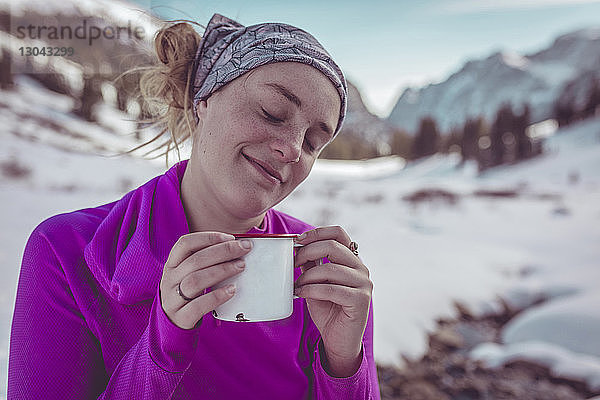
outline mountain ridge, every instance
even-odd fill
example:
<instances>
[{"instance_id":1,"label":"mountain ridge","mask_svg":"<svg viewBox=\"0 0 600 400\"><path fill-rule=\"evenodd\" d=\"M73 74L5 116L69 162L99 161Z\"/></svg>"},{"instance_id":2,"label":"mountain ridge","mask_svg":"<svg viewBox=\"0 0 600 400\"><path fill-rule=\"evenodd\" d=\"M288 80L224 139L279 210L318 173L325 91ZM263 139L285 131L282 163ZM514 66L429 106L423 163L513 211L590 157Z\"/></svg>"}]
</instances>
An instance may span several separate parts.
<instances>
[{"instance_id":1,"label":"mountain ridge","mask_svg":"<svg viewBox=\"0 0 600 400\"><path fill-rule=\"evenodd\" d=\"M600 25L575 30L556 37L549 46L529 54L523 54L510 50L495 51L487 57L465 62L457 71L449 75L446 80L417 88L405 88L387 119L390 124L412 133L417 130L420 119L428 115L434 117L442 131L447 132L454 127L462 125L466 119L481 115L490 120L501 105L509 101L517 110L526 104L530 105L532 113L532 122L538 122L551 116L553 104L567 85L600 65Z\"/></svg>"}]
</instances>

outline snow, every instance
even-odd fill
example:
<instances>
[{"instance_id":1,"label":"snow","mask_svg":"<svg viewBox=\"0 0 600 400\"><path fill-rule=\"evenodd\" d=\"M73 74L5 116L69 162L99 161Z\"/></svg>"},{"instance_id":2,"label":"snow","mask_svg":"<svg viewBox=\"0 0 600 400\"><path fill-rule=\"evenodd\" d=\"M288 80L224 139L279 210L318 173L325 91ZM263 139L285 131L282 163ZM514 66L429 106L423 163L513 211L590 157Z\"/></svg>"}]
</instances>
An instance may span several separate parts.
<instances>
[{"instance_id":1,"label":"snow","mask_svg":"<svg viewBox=\"0 0 600 400\"><path fill-rule=\"evenodd\" d=\"M20 88L19 93L5 92L0 99L0 115L4 115L6 119L6 125L4 129L9 132L17 133L34 141L40 141L60 148L85 152L96 152L105 155L113 154L118 151L126 151L138 144L133 135L135 124L130 121L132 117L106 104L99 104L94 107L94 114L98 121L98 125L84 121L72 114L74 103L73 99L67 96L55 93L43 87L30 78L19 76L15 80ZM52 124L56 125L54 129L48 129ZM33 108L29 107L32 103L37 105Z\"/></svg>"},{"instance_id":2,"label":"snow","mask_svg":"<svg viewBox=\"0 0 600 400\"><path fill-rule=\"evenodd\" d=\"M537 139L546 138L551 136L557 131L558 127L558 122L553 119L548 119L529 126L526 130L527 136L533 139Z\"/></svg>"},{"instance_id":3,"label":"snow","mask_svg":"<svg viewBox=\"0 0 600 400\"><path fill-rule=\"evenodd\" d=\"M527 58L520 55L516 52L504 51L501 55L502 59L507 65L516 69L526 69L530 63Z\"/></svg>"},{"instance_id":4,"label":"snow","mask_svg":"<svg viewBox=\"0 0 600 400\"><path fill-rule=\"evenodd\" d=\"M376 353L380 362L393 362L399 351L416 358L426 347L423 331L432 328L435 317L453 314L452 301L459 300L485 313L498 307L495 295L503 295L516 305L529 305L539 298L563 295L597 285L598 242L600 231L594 221L600 217L598 175L600 168L599 146L600 119L564 130L548 140L548 156L516 166L500 168L477 179L472 169L455 170L458 161L455 157L435 156L400 170L394 175L366 181L324 177L316 172L280 207L298 216L321 223L336 223L346 227L361 244L361 256L371 268L375 284L374 299L376 306ZM425 188L441 188L462 196L456 206L434 203L411 207L399 200L401 196ZM515 199L488 199L471 196L476 189L517 189L521 194ZM569 174L577 174L579 182L568 186ZM323 195L330 200L318 202ZM559 152L563 146L568 152Z\"/></svg>"},{"instance_id":5,"label":"snow","mask_svg":"<svg viewBox=\"0 0 600 400\"><path fill-rule=\"evenodd\" d=\"M74 92L80 92L83 87L83 73L81 65L63 57L33 57L28 61L32 62L31 72L36 73L38 72L55 71L63 77ZM1 30L0 32L0 47L8 49L14 54L18 54L20 47L42 47L47 44L37 39L22 40ZM27 68L22 57L13 57L11 68L14 70L19 70Z\"/></svg>"},{"instance_id":6,"label":"snow","mask_svg":"<svg viewBox=\"0 0 600 400\"><path fill-rule=\"evenodd\" d=\"M395 156L390 157L381 157L376 159L355 161L333 160L320 160L314 167L313 174L334 176L339 178L344 177L366 179L380 177L386 175L395 173L406 165L405 159Z\"/></svg>"},{"instance_id":7,"label":"snow","mask_svg":"<svg viewBox=\"0 0 600 400\"><path fill-rule=\"evenodd\" d=\"M594 286L582 294L575 294L558 299L526 311L512 320L503 331L503 343L512 344L534 340L542 340L547 343L551 343L574 352L590 354L600 358L600 340L590 341L589 338L600 338L600 314L595 310L600 304L600 294L593 292ZM596 278L600 278L600 272L598 272ZM596 284L600 279L596 279Z\"/></svg>"},{"instance_id":8,"label":"snow","mask_svg":"<svg viewBox=\"0 0 600 400\"><path fill-rule=\"evenodd\" d=\"M545 156L516 165L497 168L480 176L471 162L461 167L457 154L437 155L408 165L396 157L360 162L318 161L309 177L277 208L315 225L339 224L359 243L361 260L369 267L374 285L373 300L375 308L375 353L378 363L402 365L400 355L417 358L427 349L427 332L434 329L436 319L455 315L455 301L482 315L501 309L501 299L518 308L529 306L543 298L547 302L527 310L510 322L502 336L507 343L478 348L472 355L495 365L520 357L550 366L556 373L585 379L590 385L599 385L600 353L598 342L600 311L597 289L600 278L600 175L600 117L561 129L547 138ZM6 376L11 314L23 248L32 229L44 219L54 214L111 202L165 170L164 160L148 161L135 156L107 157L132 147L136 142L120 128L122 115L104 105L98 108L109 128L81 121L69 112L73 106L66 97L51 94L26 79L18 79L15 92L3 92L0 98L1 137L0 166L9 162L31 172L18 180L0 173L0 265L4 268L0 294L0 375ZM414 204L404 198L420 190L443 190L451 196ZM508 199L475 194L484 190L513 190L516 196ZM0 386L0 400L5 395L5 380Z\"/></svg>"},{"instance_id":9,"label":"snow","mask_svg":"<svg viewBox=\"0 0 600 400\"><path fill-rule=\"evenodd\" d=\"M528 341L511 345L503 346L493 343L483 343L474 348L470 354L472 358L482 361L487 367L494 368L507 364L513 361L520 360L528 361L543 365L549 368L555 377L569 378L577 380L582 379L588 384L591 390L600 391L600 358L579 353L571 352L560 346L553 345L546 342Z\"/></svg>"},{"instance_id":10,"label":"snow","mask_svg":"<svg viewBox=\"0 0 600 400\"><path fill-rule=\"evenodd\" d=\"M554 82L567 82L575 77L578 71L573 65L563 63L556 61L553 62L550 61L546 62L531 62L529 66L529 71L536 77L541 79L545 82L551 83Z\"/></svg>"}]
</instances>

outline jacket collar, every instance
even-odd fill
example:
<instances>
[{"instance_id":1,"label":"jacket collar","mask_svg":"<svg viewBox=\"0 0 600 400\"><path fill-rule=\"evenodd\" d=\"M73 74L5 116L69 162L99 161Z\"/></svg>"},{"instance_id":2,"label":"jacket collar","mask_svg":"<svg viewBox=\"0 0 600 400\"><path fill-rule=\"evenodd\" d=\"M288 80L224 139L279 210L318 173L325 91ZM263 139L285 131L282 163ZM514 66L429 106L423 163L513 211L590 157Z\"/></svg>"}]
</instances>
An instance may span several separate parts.
<instances>
[{"instance_id":1,"label":"jacket collar","mask_svg":"<svg viewBox=\"0 0 600 400\"><path fill-rule=\"evenodd\" d=\"M157 177L128 193L115 204L99 226L93 238L84 250L84 257L93 275L110 297L123 304L134 304L154 297L157 286L161 279L163 266L167 259L171 248L180 237L189 231L180 195L180 184L188 161L184 160L171 167L165 174Z\"/></svg>"},{"instance_id":2,"label":"jacket collar","mask_svg":"<svg viewBox=\"0 0 600 400\"><path fill-rule=\"evenodd\" d=\"M94 277L111 298L122 304L130 305L153 299L162 276L163 267L174 244L183 235L189 233L187 221L180 194L180 187L188 160L183 160L173 166L163 175L156 177L128 193L115 203L96 231L92 239L84 249L84 258ZM266 214L262 228L251 228L247 233L267 233L270 229L269 222L271 209Z\"/></svg>"}]
</instances>

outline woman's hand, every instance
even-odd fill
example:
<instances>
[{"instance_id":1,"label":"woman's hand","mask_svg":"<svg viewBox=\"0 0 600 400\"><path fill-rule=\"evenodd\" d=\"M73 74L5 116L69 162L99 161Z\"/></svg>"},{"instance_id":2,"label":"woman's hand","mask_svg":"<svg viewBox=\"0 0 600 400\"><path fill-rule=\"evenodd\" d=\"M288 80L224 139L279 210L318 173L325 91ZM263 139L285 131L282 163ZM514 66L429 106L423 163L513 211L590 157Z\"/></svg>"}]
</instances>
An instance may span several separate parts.
<instances>
[{"instance_id":1,"label":"woman's hand","mask_svg":"<svg viewBox=\"0 0 600 400\"><path fill-rule=\"evenodd\" d=\"M298 237L297 243L305 245L297 250L295 265L302 265L302 273L295 283L295 295L305 298L311 318L320 332L327 359L329 374L340 377L351 376L360 367L362 340L368 317L373 285L369 277L369 270L349 248L351 241L346 232L340 226L318 227ZM315 261L327 256L330 263L315 265Z\"/></svg>"},{"instance_id":2,"label":"woman's hand","mask_svg":"<svg viewBox=\"0 0 600 400\"><path fill-rule=\"evenodd\" d=\"M240 258L248 253L252 246L252 242L245 240L238 240L232 235L216 232L196 232L181 236L172 248L164 268L160 284L161 302L162 307L166 314L173 323L183 329L193 329L204 315L230 299L235 294L235 287L231 285L204 294L205 289L218 283L243 271L246 265ZM193 300L187 302L177 291L179 285L182 294Z\"/></svg>"}]
</instances>

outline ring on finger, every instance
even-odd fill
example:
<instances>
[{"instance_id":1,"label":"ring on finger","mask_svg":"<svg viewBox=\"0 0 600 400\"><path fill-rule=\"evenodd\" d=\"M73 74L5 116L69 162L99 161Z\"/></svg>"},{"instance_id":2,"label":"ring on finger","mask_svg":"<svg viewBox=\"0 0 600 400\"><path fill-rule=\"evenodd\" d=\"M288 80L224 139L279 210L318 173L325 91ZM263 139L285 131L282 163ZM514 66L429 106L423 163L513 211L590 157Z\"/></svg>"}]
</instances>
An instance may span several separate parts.
<instances>
[{"instance_id":1,"label":"ring on finger","mask_svg":"<svg viewBox=\"0 0 600 400\"><path fill-rule=\"evenodd\" d=\"M348 247L349 247L350 251L356 256L358 256L358 243L354 241L351 241Z\"/></svg>"},{"instance_id":2,"label":"ring on finger","mask_svg":"<svg viewBox=\"0 0 600 400\"><path fill-rule=\"evenodd\" d=\"M181 281L178 285L176 290L178 295L182 298L187 302L194 300L193 298L190 298L184 295L181 289L181 283L182 283Z\"/></svg>"}]
</instances>

